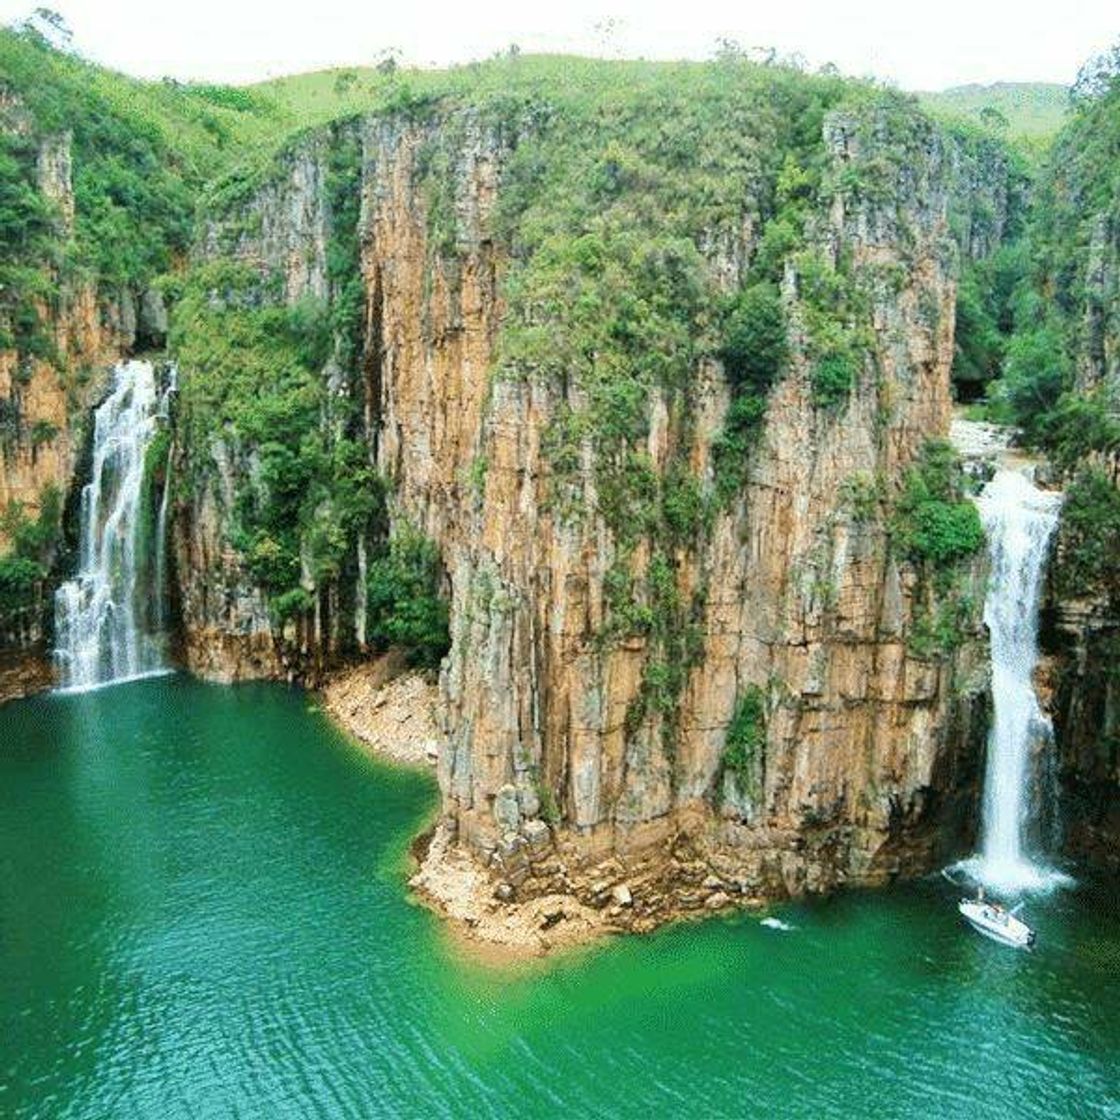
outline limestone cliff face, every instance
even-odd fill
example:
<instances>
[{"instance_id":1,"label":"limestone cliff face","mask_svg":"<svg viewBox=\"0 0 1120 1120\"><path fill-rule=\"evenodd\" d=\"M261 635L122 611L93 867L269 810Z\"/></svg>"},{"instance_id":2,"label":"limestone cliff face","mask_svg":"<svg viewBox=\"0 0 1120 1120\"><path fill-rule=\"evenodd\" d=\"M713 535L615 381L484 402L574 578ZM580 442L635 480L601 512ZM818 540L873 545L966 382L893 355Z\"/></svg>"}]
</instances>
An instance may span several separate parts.
<instances>
[{"instance_id":1,"label":"limestone cliff face","mask_svg":"<svg viewBox=\"0 0 1120 1120\"><path fill-rule=\"evenodd\" d=\"M74 452L65 379L55 364L32 356L22 356L14 350L0 350L0 404L3 426L0 442L0 508L6 509L11 501L21 502L30 511L36 511L45 486L65 486L73 466ZM61 133L35 138L37 153L36 165L39 193L56 207L56 220L64 231L72 232L74 212L69 134ZM52 319L56 345L64 360L72 357L79 362L98 352L102 344L100 325L88 292L69 292ZM0 101L0 129L11 136L32 137L33 123L18 100L7 94ZM7 543L0 527L0 546Z\"/></svg>"},{"instance_id":2,"label":"limestone cliff face","mask_svg":"<svg viewBox=\"0 0 1120 1120\"><path fill-rule=\"evenodd\" d=\"M1059 773L1067 847L1076 855L1098 861L1113 870L1120 869L1120 851L1115 840L1120 834L1120 680L1115 673L1120 646L1120 592L1114 577L1089 586L1070 575L1078 565L1076 536L1064 520L1059 528L1047 594L1043 640L1051 661L1054 694L1052 703L1059 754ZM1115 400L1120 386L1120 320L1115 293L1120 282L1120 226L1114 214L1100 213L1087 219L1090 236L1083 277L1083 299L1076 329L1076 392ZM1092 460L1118 482L1116 453L1094 456Z\"/></svg>"},{"instance_id":3,"label":"limestone cliff face","mask_svg":"<svg viewBox=\"0 0 1120 1120\"><path fill-rule=\"evenodd\" d=\"M440 259L426 243L427 205L417 186L416 154L442 142L438 125L419 126L391 115L313 135L284 156L265 186L238 208L207 225L197 250L197 260L230 259L249 265L259 276L278 282L283 303L292 306L309 299L329 302L338 296L328 276L327 251L337 224L330 197L331 149L348 143L360 149L360 266L365 290L361 354L355 370L345 371L332 358L321 372L331 398L353 403L369 456L394 479L408 479L409 494L426 492L425 509L401 498L397 511L442 541L461 520L457 505L480 434L492 345L499 321L495 253L487 246L476 261ZM183 457L202 478L179 504L172 533L179 580L186 666L216 680L279 675L314 684L341 656L365 652L363 607L366 540L357 540L348 573L321 587L308 577L303 584L315 601L314 617L278 625L231 543L237 479L258 470L252 451L224 432L202 447L183 447ZM486 138L477 134L475 160L463 180L493 194L498 164L484 170ZM462 197L464 228L475 228L474 199ZM411 425L420 415L437 426L422 433ZM321 420L325 427L335 423L327 408Z\"/></svg>"},{"instance_id":4,"label":"limestone cliff face","mask_svg":"<svg viewBox=\"0 0 1120 1120\"><path fill-rule=\"evenodd\" d=\"M204 445L179 448L179 473L194 473L200 480L178 499L173 517L171 547L176 571L182 627L180 653L187 668L211 679L226 681L260 677L309 676L307 668L331 653L328 642L316 642L313 634L274 632L265 597L248 576L230 538L235 523L236 480L257 470L251 449L243 448L229 432L216 432ZM231 217L207 219L196 254L199 260L227 257L252 266L263 276L279 278L283 300L292 305L309 296L324 300L330 295L326 272L326 247L331 223L325 189L329 148L328 136L313 136L286 156L265 186Z\"/></svg>"},{"instance_id":5,"label":"limestone cliff face","mask_svg":"<svg viewBox=\"0 0 1120 1120\"><path fill-rule=\"evenodd\" d=\"M133 297L101 298L91 283L65 282L59 285L57 300L41 309L52 349L49 358L0 349L0 512L18 505L29 518L38 515L44 495L52 488L65 497L72 484L82 447L85 422L91 406L104 385L106 368L131 347L136 337L138 314ZM72 183L71 136L66 132L37 135L31 118L16 97L0 93L0 131L34 144L37 189L52 207L61 238L68 239L73 235L75 207ZM0 701L45 687L52 680L47 647L49 588L42 588L34 604L14 615L0 617ZM0 523L0 551L10 543Z\"/></svg>"},{"instance_id":6,"label":"limestone cliff face","mask_svg":"<svg viewBox=\"0 0 1120 1120\"><path fill-rule=\"evenodd\" d=\"M1115 672L1120 624L1116 603L1103 598L1073 599L1060 593L1051 580L1042 639L1050 659L1051 704L1059 753L1059 775L1066 848L1074 855L1103 864L1115 872L1120 866L1115 839L1120 833L1120 730L1120 697ZM1055 561L1056 573L1060 579L1066 544L1060 531Z\"/></svg>"},{"instance_id":7,"label":"limestone cliff face","mask_svg":"<svg viewBox=\"0 0 1120 1120\"><path fill-rule=\"evenodd\" d=\"M1017 237L1028 215L1030 184L1025 171L1017 165L1006 146L990 138L965 135L951 138L947 149L953 183L948 210L950 226L964 258L973 261L985 260Z\"/></svg>"},{"instance_id":8,"label":"limestone cliff face","mask_svg":"<svg viewBox=\"0 0 1120 1120\"><path fill-rule=\"evenodd\" d=\"M501 309L495 281L503 266L491 230L504 156L498 137L470 132L454 168L460 239L455 264L436 259L425 241L424 201L412 192L412 164L422 136L379 123L369 129L363 260L380 380L379 462L394 481L398 511L439 541L452 586L453 647L441 676L449 743L439 768L446 809L462 842L485 854L546 804L586 852L638 849L667 838L686 820L739 879L793 892L923 866L947 821L967 821L984 722L986 654L979 638L955 656L931 662L910 656L907 642L921 596L914 575L891 557L881 508L856 514L849 497L867 478L898 478L925 439L948 430L954 287L947 208L954 175L949 152L931 129L916 162L898 169L885 204L837 195L817 232L822 246L883 277L874 297L875 350L846 409L837 416L813 407L805 359L772 393L763 442L744 490L719 516L700 549L679 551L673 577L682 598L692 603L702 646L675 710L631 719L653 651L641 637L606 650L595 640L607 615L604 584L618 549L597 509L592 447L584 446L579 519L557 516L543 443L549 422L577 391L547 384L486 379ZM709 362L696 371L693 431L681 431L657 394L649 402L648 453L659 468L681 442L696 475L711 480L712 444L721 428L728 397L720 370ZM768 733L752 792L743 794L722 774L721 759L737 699L753 684L765 694ZM826 141L837 170L867 166L878 157L876 122L838 113L826 123ZM747 224L711 240L725 247L709 264L734 282L753 249ZM798 277L790 270L784 283L796 319ZM632 558L635 576L650 562L647 549ZM675 744L666 748L665 724L675 722Z\"/></svg>"},{"instance_id":9,"label":"limestone cliff face","mask_svg":"<svg viewBox=\"0 0 1120 1120\"><path fill-rule=\"evenodd\" d=\"M744 483L696 539L673 550L669 577L692 641L681 689L664 704L643 701L664 655L647 635L601 640L612 613L608 583L622 562L636 588L649 581L650 542L624 554L600 511L594 447L585 441L563 503L546 445L555 418L582 403L577 386L494 376L508 254L496 225L504 172L519 135L461 108L425 121L387 114L355 125L361 145L360 267L366 297L360 382L338 386L361 402L370 453L391 484L391 518L417 527L439 544L451 598L453 644L440 676L447 741L439 762L446 830L483 859L546 816L580 859L653 850L685 830L710 866L749 889L792 892L916 871L948 847L967 847L986 723L987 653L975 611L971 639L954 652L918 657L912 640L933 593L889 547L888 512L892 494L925 440L948 432L957 248L949 220L951 204L968 210L969 181L956 148L929 124L900 159L886 124L872 112L835 112L825 122L825 143L834 183L875 180L874 189L835 188L814 219L812 241L824 260L848 262L870 295L873 344L844 406L829 409L815 401L798 271L788 265L782 287L791 325L792 369L771 392L763 431ZM228 540L234 479L252 457L217 440L208 483L177 515L176 542L188 665L217 678L308 672L308 654L330 646L322 635L276 632ZM309 139L233 220L206 231L199 253L233 255L281 278L286 301L330 293L324 262L331 231L324 137ZM646 451L656 471L683 460L707 491L714 487L713 453L730 399L719 363L705 359L696 370L684 409L655 390L646 403ZM746 203L744 217L706 238L709 274L730 291L742 284L756 245L757 218ZM729 723L751 689L764 698L765 741L746 774L730 775L724 762ZM438 236L426 173L436 151L455 237ZM352 648L361 648L361 619L344 620ZM965 250L981 254L988 235L972 229Z\"/></svg>"},{"instance_id":10,"label":"limestone cliff face","mask_svg":"<svg viewBox=\"0 0 1120 1120\"><path fill-rule=\"evenodd\" d=\"M1084 279L1084 291L1077 365L1077 388L1083 392L1105 387L1114 392L1120 383L1120 314L1115 297L1116 287L1120 277L1120 219L1113 213L1098 213L1089 220L1089 244Z\"/></svg>"},{"instance_id":11,"label":"limestone cliff face","mask_svg":"<svg viewBox=\"0 0 1120 1120\"><path fill-rule=\"evenodd\" d=\"M186 668L208 679L229 682L245 679L283 677L284 669L273 633L264 596L245 575L238 555L228 538L235 508L235 477L246 465L228 443L218 437L205 451L212 474L207 484L198 491L189 505L178 503L173 514L170 547L177 580L177 596L181 623L179 654ZM181 470L187 458L180 455L176 461Z\"/></svg>"}]
</instances>

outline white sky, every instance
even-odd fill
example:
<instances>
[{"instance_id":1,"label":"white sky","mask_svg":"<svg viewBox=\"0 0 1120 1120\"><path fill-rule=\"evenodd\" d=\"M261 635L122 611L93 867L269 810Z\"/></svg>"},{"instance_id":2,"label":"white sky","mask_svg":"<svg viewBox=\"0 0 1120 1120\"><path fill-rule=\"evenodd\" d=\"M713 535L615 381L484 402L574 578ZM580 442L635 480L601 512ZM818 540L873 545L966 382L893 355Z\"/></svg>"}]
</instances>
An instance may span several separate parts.
<instances>
[{"instance_id":1,"label":"white sky","mask_svg":"<svg viewBox=\"0 0 1120 1120\"><path fill-rule=\"evenodd\" d=\"M441 64L483 58L515 42L525 51L543 50L656 58L709 58L718 37L803 55L812 66L831 61L848 74L877 76L909 89L935 89L959 84L1005 80L1072 82L1082 61L1120 39L1120 7L1115 0L790 0L572 0L542 3L524 0L226 0L38 0L61 13L74 31L75 46L89 58L139 76L238 82L329 66L372 63L384 49L397 48L408 63ZM37 0L0 0L0 24L25 17Z\"/></svg>"}]
</instances>

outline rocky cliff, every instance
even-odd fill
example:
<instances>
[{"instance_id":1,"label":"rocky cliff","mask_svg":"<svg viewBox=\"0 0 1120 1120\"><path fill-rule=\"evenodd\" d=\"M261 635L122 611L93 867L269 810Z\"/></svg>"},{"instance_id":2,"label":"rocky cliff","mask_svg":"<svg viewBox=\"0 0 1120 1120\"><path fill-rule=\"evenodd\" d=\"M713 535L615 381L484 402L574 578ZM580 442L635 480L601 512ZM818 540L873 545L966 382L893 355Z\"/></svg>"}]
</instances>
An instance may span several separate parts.
<instances>
[{"instance_id":1,"label":"rocky cliff","mask_svg":"<svg viewBox=\"0 0 1120 1120\"><path fill-rule=\"evenodd\" d=\"M647 869L646 896L630 912L729 891L787 893L912 873L969 844L986 723L987 655L978 617L983 571L964 563L946 580L900 549L893 517L906 476L931 438L948 434L957 244L950 214L997 213L1008 188L997 172L985 179L954 142L906 105L872 103L828 109L811 141L817 186L802 211L804 237L775 269L790 357L766 393L747 445L734 444L736 395L715 347L696 352L684 379L642 382L621 443L597 430L600 384L574 367L561 377L515 357L535 309L526 305L524 169L541 161L551 116L532 102L496 115L467 106L376 115L306 139L281 160L267 184L210 225L195 254L199 268L219 259L244 265L287 306L336 296L327 261L338 236L331 148L360 146L357 256L363 298L357 357L348 372L329 360L321 372L328 396L352 403L351 423L388 485L390 522L419 529L439 546L451 603L451 649L439 674L447 743L441 754L442 836L491 866L507 892L592 891L599 860L622 858ZM343 580L302 582L315 606L284 624L269 610L229 532L238 478L254 472L253 447L219 435L188 449L202 480L180 504L175 534L189 665L214 677L290 673L314 680L326 651L362 650L362 613L336 610ZM763 199L775 189L757 160L736 174L734 200L698 230L697 282L728 299L750 282L768 240ZM979 254L998 231L966 221L964 251ZM839 390L821 381L833 353L852 354ZM589 130L586 139L609 164L611 138ZM952 638L931 637L947 610L956 612ZM350 542L353 576L366 542ZM552 835L566 854L562 865L548 852ZM839 325L820 342L826 311ZM627 206L643 188L621 188Z\"/></svg>"},{"instance_id":2,"label":"rocky cliff","mask_svg":"<svg viewBox=\"0 0 1120 1120\"><path fill-rule=\"evenodd\" d=\"M0 140L29 170L31 197L39 199L52 246L51 256L26 255L19 260L21 272L9 275L9 281L30 293L33 326L28 326L27 304L0 303L0 422L0 512L0 554L11 546L21 524L56 515L43 511L60 502L70 489L80 457L89 409L104 385L107 367L134 344L138 327L136 303L130 294L115 298L100 297L91 279L60 274L60 257L53 255L53 245L61 246L60 253L73 251L75 204L72 176L72 138L68 131L43 133L19 98L0 89ZM46 578L0 614L0 700L38 690L51 682L52 673L47 653L49 618L49 582ZM57 553L52 543L42 558L49 569Z\"/></svg>"},{"instance_id":3,"label":"rocky cliff","mask_svg":"<svg viewBox=\"0 0 1120 1120\"><path fill-rule=\"evenodd\" d=\"M257 677L294 677L314 683L342 647L361 650L353 629L354 607L346 620L339 616L339 579L316 582L304 568L300 584L316 594L314 609L288 624L270 614L267 599L232 541L238 522L238 482L248 477L258 485L262 465L256 447L227 422L224 427L199 429L197 439L180 437L179 486L173 526L172 551L179 584L183 657L188 668L210 678L228 681ZM333 294L326 258L333 225L329 189L332 142L346 144L345 129L312 136L278 158L264 187L223 214L208 216L193 259L198 268L213 260L233 261L247 269L253 305L271 298L288 307L314 304L325 309ZM333 358L315 371L322 408L309 422L333 429L328 398L361 400L364 386L354 370L344 370ZM201 412L207 424L205 405L192 409L194 382L189 364L182 370L187 421ZM207 288L203 298L217 303L224 298L220 288ZM266 377L280 372L268 366Z\"/></svg>"},{"instance_id":4,"label":"rocky cliff","mask_svg":"<svg viewBox=\"0 0 1120 1120\"><path fill-rule=\"evenodd\" d=\"M591 438L578 445L573 518L556 511L554 468L542 446L559 414L581 409L580 387L495 379L482 412L486 345L494 335L486 220L495 192L485 173L500 163L494 147L464 161L460 191L477 217L462 275L460 353L394 363L384 375L382 463L396 481L400 505L440 542L453 586L453 648L441 675L450 747L439 766L449 829L483 856L519 866L514 832L545 811L558 816L588 856L672 849L687 831L706 859L690 867L696 891L711 874L746 891L794 892L914 870L969 816L986 685L982 642L940 659L914 657L908 639L924 604L917 578L890 550L882 503L856 508L869 479L898 478L929 435L947 431L954 259L945 222L949 183L939 139L930 131L918 166L899 167L885 206L837 191L813 234L826 258L847 258L871 291L874 344L849 398L838 412L816 406L802 338L787 378L770 393L765 424L742 487L696 539L666 549L653 536L625 549L603 515ZM717 365L702 361L684 400L649 395L644 452L661 480L682 460L706 488L714 486L713 448L723 428L729 395ZM837 112L826 120L824 139L835 172L857 172L878 159L877 119ZM375 224L365 272L405 273L409 251L391 231L415 207L398 177ZM640 606L671 613L686 636L636 630L603 642L612 620L611 579L621 570ZM764 728L743 775L726 768L727 738L738 708L754 690ZM733 278L754 253L749 222L713 237L712 273ZM380 313L394 356L419 350L408 299ZM789 265L782 281L797 335L800 276ZM487 468L474 496L462 486L479 456Z\"/></svg>"},{"instance_id":5,"label":"rocky cliff","mask_svg":"<svg viewBox=\"0 0 1120 1120\"><path fill-rule=\"evenodd\" d=\"M1047 611L1055 715L1074 847L1100 852L1116 832L1118 771L1112 670L1118 601L1108 541L1120 538L1115 488L1117 208L1107 186L1109 105L1080 112L1034 192L1031 246L1039 260L1008 323L1027 196L1022 162L998 136L931 122L907 98L832 76L750 64L731 53L712 64L669 66L508 59L443 75L380 74L368 88L379 108L265 143L279 106L207 89L149 88L116 76L90 88L91 67L29 35L0 32L0 166L6 222L0 273L0 697L45 683L50 579L65 561L57 514L80 469L83 424L112 359L165 341L182 368L171 470L174 606L183 663L209 678L280 677L312 684L391 645L440 670L442 814L433 858L471 859L505 899L567 892L599 908L603 882L632 882L612 905L629 925L734 895L814 890L915 872L971 843L988 708L980 539L946 437L961 268L970 286L971 371L985 384L1005 355L1007 400L1050 403L1028 437L1052 445L1059 468L1074 474Z\"/></svg>"},{"instance_id":6,"label":"rocky cliff","mask_svg":"<svg viewBox=\"0 0 1120 1120\"><path fill-rule=\"evenodd\" d=\"M164 347L168 323L162 285L181 267L192 238L195 201L202 181L223 160L233 120L256 120L242 98L236 108L174 83L142 83L97 67L70 50L57 50L35 20L0 30L0 658L6 669L0 697L22 688L18 679L27 668L27 687L39 687L50 677L41 652L50 639L52 587L72 564L78 493L90 414L108 382L109 367L123 356Z\"/></svg>"},{"instance_id":7,"label":"rocky cliff","mask_svg":"<svg viewBox=\"0 0 1120 1120\"><path fill-rule=\"evenodd\" d=\"M1120 331L1116 295L1120 282L1120 197L1114 176L1116 143L1120 132L1120 83L1105 69L1095 94L1082 97L1040 177L1030 230L1037 271L1022 300L1027 312L1020 332L1023 360L1013 364L1005 379L1029 436L1051 452L1057 479L1067 495L1050 571L1043 640L1051 659L1053 702L1067 847L1081 857L1095 859L1115 871L1120 864L1116 839L1120 825L1120 694L1116 669L1120 623L1120 589L1116 561L1120 539Z\"/></svg>"}]
</instances>

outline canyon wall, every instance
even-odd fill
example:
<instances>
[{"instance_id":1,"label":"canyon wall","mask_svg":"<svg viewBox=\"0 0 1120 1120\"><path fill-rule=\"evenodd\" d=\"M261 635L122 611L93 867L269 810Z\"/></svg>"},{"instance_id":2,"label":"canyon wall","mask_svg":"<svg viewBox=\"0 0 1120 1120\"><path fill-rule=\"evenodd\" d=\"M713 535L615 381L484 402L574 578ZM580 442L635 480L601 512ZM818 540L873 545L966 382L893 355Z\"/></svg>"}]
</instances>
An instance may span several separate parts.
<instances>
[{"instance_id":1,"label":"canyon wall","mask_svg":"<svg viewBox=\"0 0 1120 1120\"><path fill-rule=\"evenodd\" d=\"M790 368L768 394L764 422L738 486L717 500L716 447L724 430L731 392L717 356L701 357L684 391L653 386L641 406L644 435L635 446L659 488L682 464L710 511L688 540L663 541L650 531L624 542L604 510L602 451L585 433L561 471L551 445L564 420L587 406L587 388L572 380L496 373L511 247L499 213L510 160L538 126L531 113L499 126L466 106L427 117L381 114L343 128L361 143L360 271L364 293L361 357L351 378L327 368L334 390L360 402L363 436L390 489L390 520L419 529L439 546L450 596L452 647L439 675L447 741L439 761L444 833L528 892L554 887L554 874L525 879L520 852L546 821L582 861L666 852L686 834L708 867L747 891L794 892L915 872L971 843L986 723L988 655L980 621L982 563L963 572L953 593L963 603L959 640L933 649L921 636L943 603L933 580L892 546L891 514L905 475L928 440L948 433L957 245L949 213L988 215L965 223L964 252L980 254L997 241L1010 187L918 114L908 111L904 140L891 116L872 107L832 111L824 121L825 189L809 224L810 250L826 269L847 272L867 299L868 344L845 399L823 406L815 395L799 263L786 262L779 285L789 324ZM219 433L204 456L206 481L179 506L175 541L189 666L219 679L284 673L313 681L326 662L308 624L277 626L227 535L237 476L253 469L251 448L233 449ZM204 233L197 259L232 258L276 278L286 303L332 295L324 264L332 234L328 160L339 131L300 142L262 191ZM704 236L704 267L711 282L732 294L746 281L762 225L747 181L737 216ZM762 737L732 773L726 759L729 726L750 696ZM430 168L435 162L453 233L434 227ZM344 618L337 653L362 652L361 619Z\"/></svg>"},{"instance_id":2,"label":"canyon wall","mask_svg":"<svg viewBox=\"0 0 1120 1120\"><path fill-rule=\"evenodd\" d=\"M1022 422L1052 456L1055 478L1067 493L1049 574L1043 636L1049 659L1067 849L1080 858L1096 861L1114 872L1120 868L1120 689L1120 582L1116 560L1120 542L1120 323L1120 195L1114 175L1117 139L1120 135L1120 88L1114 70L1094 93L1076 98L1076 109L1040 173L1029 231L1036 268L1023 304L1030 310L1021 330L1025 352L1042 342L1046 360L1027 364L1020 396L1029 399Z\"/></svg>"},{"instance_id":3,"label":"canyon wall","mask_svg":"<svg viewBox=\"0 0 1120 1120\"><path fill-rule=\"evenodd\" d=\"M188 669L208 678L227 681L261 677L285 677L315 683L337 652L342 622L333 615L327 630L317 620L282 626L270 615L266 597L250 576L231 538L235 526L239 480L259 474L260 464L254 450L228 426L202 433L199 445L180 446L177 471L190 479L177 488L171 547L178 585L182 659ZM292 306L309 299L328 302L331 292L325 257L331 230L331 210L326 192L331 141L340 137L333 131L313 136L281 155L262 189L224 217L207 216L194 261L233 260L276 285L279 302ZM361 389L349 386L349 375L333 362L320 372L332 395L347 397ZM337 600L336 584L322 589L326 599ZM182 370L188 397L192 369Z\"/></svg>"},{"instance_id":4,"label":"canyon wall","mask_svg":"<svg viewBox=\"0 0 1120 1120\"><path fill-rule=\"evenodd\" d=\"M41 338L35 349L22 350L13 338L11 347L0 346L0 512L19 510L19 516L0 519L0 554L12 544L13 528L17 520L38 518L49 503L63 504L72 485L81 454L90 409L105 386L108 367L133 345L142 316L131 293L112 297L99 295L95 283L74 276L59 280L59 260L27 259L20 264L47 277L56 290L38 303ZM33 161L35 188L47 207L58 243L71 252L76 209L72 179L72 138L68 132L42 133L18 97L0 90L0 139L17 143ZM48 687L54 677L49 655L50 582L45 578L17 607L0 611L0 701ZM12 337L15 325L0 310L0 333ZM43 559L48 568L58 560L57 545L52 545ZM154 296L148 306L159 307Z\"/></svg>"},{"instance_id":5,"label":"canyon wall","mask_svg":"<svg viewBox=\"0 0 1120 1120\"><path fill-rule=\"evenodd\" d=\"M366 584L392 538L432 542L450 614L450 648L438 672L443 715L441 843L485 863L510 892L589 891L602 860L645 861L666 895L699 898L705 880L773 895L913 873L972 844L988 712L983 557L916 545L904 519L913 494L959 510L962 495L938 443L948 432L958 276L1019 238L1027 209L1025 171L999 137L929 120L907 98L841 79L728 60L700 67L592 68L585 84L558 82L548 62L452 75L432 94L387 74L381 110L302 132L271 157L232 159L222 127L188 90L166 91L131 112L86 90L80 64L24 42L20 74L0 85L0 130L10 202L22 222L0 264L0 557L17 560L19 530L64 504L71 526L88 418L113 360L165 342L183 365L171 460L173 606L182 663L210 679L283 678L311 685L387 644L372 635ZM1086 524L1108 521L1085 511L1062 526L1044 625L1071 849L1108 858L1120 815L1115 656L1120 597L1106 563L1086 579ZM1069 390L1092 406L1084 429L1107 434L1118 384L1116 302L1120 237L1090 114L1063 141L1031 204L1038 244L1075 248L1039 294L1040 339L1056 315L1070 344ZM32 568L7 567L0 593L0 700L47 684L51 583L68 565L66 537L45 524ZM1114 482L1117 436L1081 457ZM37 66L62 84L42 97Z\"/></svg>"},{"instance_id":6,"label":"canyon wall","mask_svg":"<svg viewBox=\"0 0 1120 1120\"><path fill-rule=\"evenodd\" d=\"M459 840L488 857L509 830L551 808L589 852L635 851L669 842L682 829L693 831L724 878L775 893L874 879L928 865L933 849L963 840L973 803L986 692L986 654L977 623L965 647L945 657L917 658L908 649L913 619L924 607L915 573L891 554L882 508L854 511L852 495L869 478L899 479L926 439L947 431L953 312L953 250L945 221L951 178L941 141L931 129L880 205L836 194L815 235L826 252L873 276L875 349L839 415L813 406L807 363L799 358L769 398L765 427L745 484L702 537L667 553L668 571L695 649L634 633L607 644L597 639L611 620L606 585L621 550L600 514L592 443L580 445L575 517L558 516L543 439L562 407L579 408L578 387L485 378L487 347L494 335L493 267L488 229L501 151L483 139L465 153L456 194L469 221L456 301L448 309L438 280L432 305L434 346L417 337L419 277L398 301L382 281L383 415L380 461L393 479L399 506L440 542L452 585L453 647L440 678L450 745L439 766L447 816ZM677 452L706 487L712 486L712 453L729 400L718 365L704 362L684 403L650 395L646 451L662 478ZM389 182L379 185L364 273L405 279L422 243L418 200L407 195L409 146L397 144ZM766 735L744 783L725 772L722 755L737 703L753 687L764 695ZM835 168L851 171L876 162L878 120L838 112L826 122L825 140ZM712 270L736 283L754 249L749 221L713 236ZM643 694L672 657L688 658L680 693L652 706ZM656 542L646 540L625 563L636 587L648 582ZM798 275L787 267L784 288L797 331ZM472 494L467 481L480 456L487 470ZM890 286L894 264L905 272L899 288Z\"/></svg>"},{"instance_id":7,"label":"canyon wall","mask_svg":"<svg viewBox=\"0 0 1120 1120\"><path fill-rule=\"evenodd\" d=\"M1074 854L1120 871L1120 739L1120 590L1116 573L1117 513L1120 503L1114 492L1120 481L1120 464L1115 450L1090 450L1082 462L1113 487L1111 498L1079 498L1094 493L1086 477L1067 472L1066 482L1073 485L1073 511L1060 525L1048 586L1044 639L1053 664L1054 691L1053 702L1067 848ZM1079 321L1073 331L1076 394L1087 399L1106 402L1107 413L1114 414L1120 386L1120 331L1115 294L1120 288L1120 220L1102 211L1083 218L1090 232L1080 305L1074 311Z\"/></svg>"}]
</instances>

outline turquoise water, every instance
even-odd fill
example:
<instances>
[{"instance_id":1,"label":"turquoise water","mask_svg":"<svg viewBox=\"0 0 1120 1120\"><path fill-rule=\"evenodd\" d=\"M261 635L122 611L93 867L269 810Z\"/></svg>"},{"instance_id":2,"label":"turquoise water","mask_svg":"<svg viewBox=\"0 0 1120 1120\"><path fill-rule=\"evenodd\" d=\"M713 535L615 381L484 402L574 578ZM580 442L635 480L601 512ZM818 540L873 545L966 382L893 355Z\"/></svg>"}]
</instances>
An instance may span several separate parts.
<instances>
[{"instance_id":1,"label":"turquoise water","mask_svg":"<svg viewBox=\"0 0 1120 1120\"><path fill-rule=\"evenodd\" d=\"M374 764L344 742L300 694L267 685L220 689L176 675L82 696L46 697L0 710L0 1116L56 1118L630 1116L949 1117L1120 1117L1120 928L1116 882L1059 894L1030 908L1041 946L1029 956L989 943L957 925L951 889L940 881L783 909L790 933L766 928L747 915L670 928L653 937L619 940L569 959L498 971L461 959L432 915L406 901L404 862L409 840L435 801L432 781Z\"/></svg>"}]
</instances>

